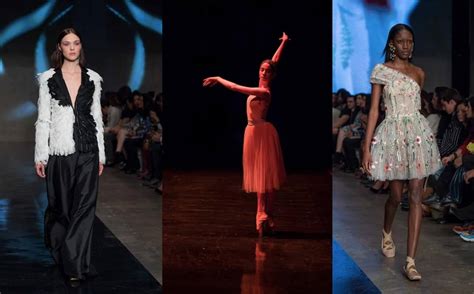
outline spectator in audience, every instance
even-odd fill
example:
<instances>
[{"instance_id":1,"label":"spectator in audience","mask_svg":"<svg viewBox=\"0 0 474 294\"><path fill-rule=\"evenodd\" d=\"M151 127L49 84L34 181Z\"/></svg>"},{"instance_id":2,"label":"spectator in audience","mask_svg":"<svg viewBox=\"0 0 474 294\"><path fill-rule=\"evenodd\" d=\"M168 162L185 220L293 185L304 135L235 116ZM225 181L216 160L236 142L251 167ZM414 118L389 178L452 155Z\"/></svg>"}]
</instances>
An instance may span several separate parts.
<instances>
[{"instance_id":1,"label":"spectator in audience","mask_svg":"<svg viewBox=\"0 0 474 294\"><path fill-rule=\"evenodd\" d=\"M457 90L453 89L449 89L446 94L438 98L442 107L442 110L448 114L450 118L445 130L444 130L442 138L439 144L439 148L440 154L442 158L449 155L455 151L460 145L463 141L467 134L467 131L463 124L459 121L457 116L456 109L457 105L461 102L461 98ZM438 133L440 131L438 128Z\"/></svg>"},{"instance_id":2,"label":"spectator in audience","mask_svg":"<svg viewBox=\"0 0 474 294\"><path fill-rule=\"evenodd\" d=\"M126 128L126 137L124 143L124 148L127 155L125 169L126 174L132 174L138 171L140 167L140 163L138 155L138 150L142 147L144 142L145 136L149 131L151 126L150 115L149 110L145 109L144 104L144 99L143 95L136 90L133 94L133 103L135 114L130 120Z\"/></svg>"},{"instance_id":3,"label":"spectator in audience","mask_svg":"<svg viewBox=\"0 0 474 294\"><path fill-rule=\"evenodd\" d=\"M354 96L349 96L347 99L347 107L342 111L338 121L334 124L333 131L334 138L337 145L337 137L340 129L345 126L353 124L355 120L357 114L359 110L356 105ZM342 147L336 146L336 152L334 158L335 163L341 163L343 156L342 151Z\"/></svg>"},{"instance_id":4,"label":"spectator in audience","mask_svg":"<svg viewBox=\"0 0 474 294\"><path fill-rule=\"evenodd\" d=\"M337 108L341 111L346 108L347 99L350 95L350 93L345 89L339 89L336 94L337 98Z\"/></svg>"},{"instance_id":5,"label":"spectator in audience","mask_svg":"<svg viewBox=\"0 0 474 294\"><path fill-rule=\"evenodd\" d=\"M354 172L359 165L356 156L355 152L359 145L365 132L365 131L362 125L362 117L367 115L367 96L364 94L356 94L356 105L358 110L355 118L353 123L345 126L340 129L338 135L336 149L336 154L340 153L343 149L344 142L346 142L345 155L344 166L345 172Z\"/></svg>"},{"instance_id":6,"label":"spectator in audience","mask_svg":"<svg viewBox=\"0 0 474 294\"><path fill-rule=\"evenodd\" d=\"M113 92L106 92L105 97L106 113L104 117L106 117L105 125L104 130L104 136L105 150L107 161L106 165L109 166L113 165L115 161L114 156L114 148L116 144L117 126L118 128L120 120L122 109L118 97L117 93Z\"/></svg>"},{"instance_id":7,"label":"spectator in audience","mask_svg":"<svg viewBox=\"0 0 474 294\"><path fill-rule=\"evenodd\" d=\"M337 98L337 96L334 92L332 95L332 122L333 128L340 115L341 111L341 110L338 109Z\"/></svg>"},{"instance_id":8,"label":"spectator in audience","mask_svg":"<svg viewBox=\"0 0 474 294\"><path fill-rule=\"evenodd\" d=\"M453 91L447 91L445 96L440 97L440 104L442 105L442 109L450 116L450 120L444 132L444 134L440 144L440 153L444 167L441 172L438 178L434 180L433 186L435 193L430 197L423 201L425 205L429 205L434 208L439 208L440 206L452 204L457 199L453 199L453 195L449 193L450 187L458 168L462 165L461 158L456 158L456 151L461 145L467 135L466 125L459 120L465 121L466 114L462 106L458 106L462 103L461 98L455 89L450 89ZM459 113L455 110L459 107ZM456 183L452 184L457 187Z\"/></svg>"},{"instance_id":9,"label":"spectator in audience","mask_svg":"<svg viewBox=\"0 0 474 294\"><path fill-rule=\"evenodd\" d=\"M457 96L458 94L456 90L447 87L441 86L443 87L436 87L433 96L432 105L435 110L440 114L440 119L436 136L438 147L440 146L442 139L449 123L450 123L451 117L447 112L443 110L440 99L442 97L448 97Z\"/></svg>"},{"instance_id":10,"label":"spectator in audience","mask_svg":"<svg viewBox=\"0 0 474 294\"><path fill-rule=\"evenodd\" d=\"M434 100L433 95L434 94L430 94L423 90L421 93L421 97L422 107L421 112L427 119L429 123L429 125L434 136L436 136L438 131L439 124L441 116L437 110L433 107L433 105L432 101Z\"/></svg>"}]
</instances>

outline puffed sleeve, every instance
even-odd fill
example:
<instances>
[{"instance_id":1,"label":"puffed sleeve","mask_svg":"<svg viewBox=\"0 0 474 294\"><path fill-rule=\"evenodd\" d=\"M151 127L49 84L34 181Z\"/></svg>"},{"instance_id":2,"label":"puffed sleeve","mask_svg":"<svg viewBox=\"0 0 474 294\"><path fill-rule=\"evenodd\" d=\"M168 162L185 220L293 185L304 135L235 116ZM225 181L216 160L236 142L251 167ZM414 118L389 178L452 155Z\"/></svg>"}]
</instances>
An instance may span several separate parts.
<instances>
[{"instance_id":1,"label":"puffed sleeve","mask_svg":"<svg viewBox=\"0 0 474 294\"><path fill-rule=\"evenodd\" d=\"M387 75L386 72L385 72L382 64L377 64L374 68L371 74L370 79L370 83L374 84L378 84L385 85L388 83Z\"/></svg>"}]
</instances>

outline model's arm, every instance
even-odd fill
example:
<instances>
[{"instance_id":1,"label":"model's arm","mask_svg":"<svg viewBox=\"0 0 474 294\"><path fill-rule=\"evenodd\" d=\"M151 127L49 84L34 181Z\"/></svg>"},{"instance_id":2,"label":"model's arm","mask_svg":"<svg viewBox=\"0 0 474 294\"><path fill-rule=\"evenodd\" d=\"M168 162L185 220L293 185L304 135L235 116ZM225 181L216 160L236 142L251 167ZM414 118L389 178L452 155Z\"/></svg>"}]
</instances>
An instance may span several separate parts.
<instances>
[{"instance_id":1,"label":"model's arm","mask_svg":"<svg viewBox=\"0 0 474 294\"><path fill-rule=\"evenodd\" d=\"M279 46L274 54L272 58L272 60L274 63L278 63L280 59L282 51L286 44L289 39L287 35L283 31L283 34L281 38L278 40L281 40L281 42Z\"/></svg>"},{"instance_id":2,"label":"model's arm","mask_svg":"<svg viewBox=\"0 0 474 294\"><path fill-rule=\"evenodd\" d=\"M382 90L383 85L377 84L372 84L372 88L371 97L372 97L370 110L369 112L367 125L366 134L364 145L364 150L362 166L365 171L370 175L370 146L378 117L379 113L379 107L380 97Z\"/></svg>"},{"instance_id":3,"label":"model's arm","mask_svg":"<svg viewBox=\"0 0 474 294\"><path fill-rule=\"evenodd\" d=\"M223 85L225 87L230 90L244 94L249 95L254 95L263 98L267 98L271 95L270 94L269 90L265 88L255 87L248 87L240 85L237 84L217 76L218 77L209 77L203 80L203 86L208 87L215 86L213 85L219 84Z\"/></svg>"}]
</instances>

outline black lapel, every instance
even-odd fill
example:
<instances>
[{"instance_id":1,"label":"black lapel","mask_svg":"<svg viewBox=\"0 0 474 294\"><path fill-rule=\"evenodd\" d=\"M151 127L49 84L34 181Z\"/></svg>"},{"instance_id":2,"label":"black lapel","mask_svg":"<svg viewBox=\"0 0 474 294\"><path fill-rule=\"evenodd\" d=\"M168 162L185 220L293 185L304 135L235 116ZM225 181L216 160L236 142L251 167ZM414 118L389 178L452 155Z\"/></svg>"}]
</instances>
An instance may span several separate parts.
<instances>
[{"instance_id":1,"label":"black lapel","mask_svg":"<svg viewBox=\"0 0 474 294\"><path fill-rule=\"evenodd\" d=\"M67 87L63 78L62 73L60 68L56 69L55 68L55 73L53 77L55 83L58 88L54 96L52 97L60 101L60 105L64 106L67 105L72 106L71 100Z\"/></svg>"}]
</instances>

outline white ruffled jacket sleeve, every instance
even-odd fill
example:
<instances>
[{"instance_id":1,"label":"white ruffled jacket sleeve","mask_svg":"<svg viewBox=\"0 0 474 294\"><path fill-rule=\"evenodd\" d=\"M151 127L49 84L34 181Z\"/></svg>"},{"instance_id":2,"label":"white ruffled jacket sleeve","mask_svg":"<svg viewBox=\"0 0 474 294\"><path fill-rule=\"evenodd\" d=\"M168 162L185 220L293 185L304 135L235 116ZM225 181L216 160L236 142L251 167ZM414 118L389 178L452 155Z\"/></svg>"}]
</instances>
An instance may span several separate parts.
<instances>
[{"instance_id":1,"label":"white ruffled jacket sleeve","mask_svg":"<svg viewBox=\"0 0 474 294\"><path fill-rule=\"evenodd\" d=\"M51 69L39 75L37 79L39 84L38 112L38 116L37 120L35 124L36 131L35 136L35 150L34 159L35 163L40 163L47 164L48 159L49 155L49 138L51 118L51 111L50 104L51 96L49 90L48 83L48 79L54 74L54 70Z\"/></svg>"},{"instance_id":2,"label":"white ruffled jacket sleeve","mask_svg":"<svg viewBox=\"0 0 474 294\"><path fill-rule=\"evenodd\" d=\"M97 137L97 141L99 153L99 163L105 164L106 160L105 156L104 137L104 131L101 106L100 99L101 101L102 81L102 77L97 73L89 69L88 68L88 73L92 81L94 82L95 88L93 95L93 100L91 108L91 114L93 117L96 125Z\"/></svg>"}]
</instances>

